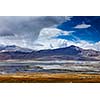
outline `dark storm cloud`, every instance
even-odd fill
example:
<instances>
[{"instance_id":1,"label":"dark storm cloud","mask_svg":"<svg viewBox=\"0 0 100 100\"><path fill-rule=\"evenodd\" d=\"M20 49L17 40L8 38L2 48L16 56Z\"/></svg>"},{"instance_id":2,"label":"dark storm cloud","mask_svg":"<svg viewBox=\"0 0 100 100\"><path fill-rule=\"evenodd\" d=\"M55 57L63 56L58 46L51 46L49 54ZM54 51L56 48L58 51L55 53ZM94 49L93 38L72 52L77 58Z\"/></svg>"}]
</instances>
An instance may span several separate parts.
<instances>
[{"instance_id":1,"label":"dark storm cloud","mask_svg":"<svg viewBox=\"0 0 100 100\"><path fill-rule=\"evenodd\" d=\"M4 42L4 38L6 42L7 41L10 41L11 44L11 42L19 45L20 42L20 45L23 45L23 42L21 41L24 41L24 44L29 46L33 45L34 39L35 41L38 37L41 29L54 26L61 23L65 21L65 17L61 16L19 16L21 17L17 16L4 16L0 17L0 40ZM10 40L7 40L7 36L8 38Z\"/></svg>"}]
</instances>

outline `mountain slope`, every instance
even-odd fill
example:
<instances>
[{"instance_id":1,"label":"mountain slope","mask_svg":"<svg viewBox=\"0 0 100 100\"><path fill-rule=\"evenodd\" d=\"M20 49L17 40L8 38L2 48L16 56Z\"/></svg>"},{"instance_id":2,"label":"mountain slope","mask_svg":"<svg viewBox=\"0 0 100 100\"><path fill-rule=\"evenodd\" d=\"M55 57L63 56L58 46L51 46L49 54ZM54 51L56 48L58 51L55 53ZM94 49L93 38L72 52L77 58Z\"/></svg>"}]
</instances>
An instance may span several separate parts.
<instances>
[{"instance_id":1,"label":"mountain slope","mask_svg":"<svg viewBox=\"0 0 100 100\"><path fill-rule=\"evenodd\" d=\"M45 50L35 51L27 52L27 48L26 50L21 48L21 50L18 49L18 51L16 50L8 50L6 47L6 51L2 52L0 52L0 60L16 59L22 59L26 60L24 59L31 60L31 59L38 60L49 60L47 61L52 60L82 60L86 61L91 60L100 60L100 51L90 50L85 50L81 48L77 47L73 45L68 47L56 49L50 50Z\"/></svg>"},{"instance_id":2,"label":"mountain slope","mask_svg":"<svg viewBox=\"0 0 100 100\"><path fill-rule=\"evenodd\" d=\"M67 47L58 49L50 50L42 50L35 53L34 52L34 56L35 56L40 59L43 60L43 59L46 60L50 60L48 59L55 60L100 60L100 52L99 51L91 50L85 50L83 49L72 45L72 46Z\"/></svg>"},{"instance_id":3,"label":"mountain slope","mask_svg":"<svg viewBox=\"0 0 100 100\"><path fill-rule=\"evenodd\" d=\"M32 52L32 50L27 48L23 48L15 45L9 45L7 46L0 46L0 52L19 52L17 51L22 52Z\"/></svg>"}]
</instances>

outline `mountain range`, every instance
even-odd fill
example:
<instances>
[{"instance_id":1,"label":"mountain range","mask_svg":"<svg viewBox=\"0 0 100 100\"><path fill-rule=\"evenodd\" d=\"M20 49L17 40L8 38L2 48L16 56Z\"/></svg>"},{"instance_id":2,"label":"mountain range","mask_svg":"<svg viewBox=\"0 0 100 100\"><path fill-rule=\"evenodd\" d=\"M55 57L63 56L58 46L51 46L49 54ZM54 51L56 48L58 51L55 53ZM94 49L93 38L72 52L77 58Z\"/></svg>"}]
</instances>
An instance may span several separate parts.
<instances>
[{"instance_id":1,"label":"mountain range","mask_svg":"<svg viewBox=\"0 0 100 100\"><path fill-rule=\"evenodd\" d=\"M83 49L79 47L72 45L68 47L55 49L49 50L44 50L36 51L26 48L19 47L14 45L9 45L11 46L0 46L0 60L10 60L8 59L12 60L16 59L27 60L46 60L44 61L48 60L46 61L55 60L74 60L89 61L96 61L100 60L100 51L96 51L91 49Z\"/></svg>"}]
</instances>

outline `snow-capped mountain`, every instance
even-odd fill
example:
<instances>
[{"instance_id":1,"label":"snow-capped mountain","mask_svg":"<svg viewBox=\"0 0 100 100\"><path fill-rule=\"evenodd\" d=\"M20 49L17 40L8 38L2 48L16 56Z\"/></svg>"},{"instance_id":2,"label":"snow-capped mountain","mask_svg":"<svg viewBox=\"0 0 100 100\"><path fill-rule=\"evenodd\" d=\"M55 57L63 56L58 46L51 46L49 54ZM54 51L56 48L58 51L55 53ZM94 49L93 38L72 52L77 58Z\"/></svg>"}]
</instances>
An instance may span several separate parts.
<instances>
[{"instance_id":1,"label":"snow-capped mountain","mask_svg":"<svg viewBox=\"0 0 100 100\"><path fill-rule=\"evenodd\" d=\"M27 48L23 48L15 45L6 45L8 46L1 45L0 48L0 52L32 52L33 50Z\"/></svg>"},{"instance_id":2,"label":"snow-capped mountain","mask_svg":"<svg viewBox=\"0 0 100 100\"><path fill-rule=\"evenodd\" d=\"M29 60L33 59L36 60L49 60L47 61L52 60L86 60L84 61L92 60L90 61L95 60L100 60L100 51L91 50L89 49L90 50L85 50L79 47L77 47L73 45L71 46L62 48L54 49L45 50L35 51L31 51L30 53L30 50L25 48L22 48L14 46L7 46L7 48L1 50L0 55L0 60L5 60L14 59L12 60L17 59L21 59L25 60L25 59Z\"/></svg>"}]
</instances>

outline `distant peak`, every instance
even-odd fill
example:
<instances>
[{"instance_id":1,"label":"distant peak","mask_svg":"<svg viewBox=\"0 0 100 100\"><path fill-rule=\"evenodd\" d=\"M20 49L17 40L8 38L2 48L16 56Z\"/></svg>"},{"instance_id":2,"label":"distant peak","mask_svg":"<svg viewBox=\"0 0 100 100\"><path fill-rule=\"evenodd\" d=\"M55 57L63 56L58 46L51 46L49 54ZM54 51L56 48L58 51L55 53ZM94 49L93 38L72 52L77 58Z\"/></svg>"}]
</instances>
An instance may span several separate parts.
<instances>
[{"instance_id":1,"label":"distant peak","mask_svg":"<svg viewBox=\"0 0 100 100\"><path fill-rule=\"evenodd\" d=\"M83 49L79 47L74 45L72 45L67 48L69 48L78 50L82 50Z\"/></svg>"},{"instance_id":2,"label":"distant peak","mask_svg":"<svg viewBox=\"0 0 100 100\"><path fill-rule=\"evenodd\" d=\"M80 48L78 46L72 45L68 47L72 48Z\"/></svg>"}]
</instances>

